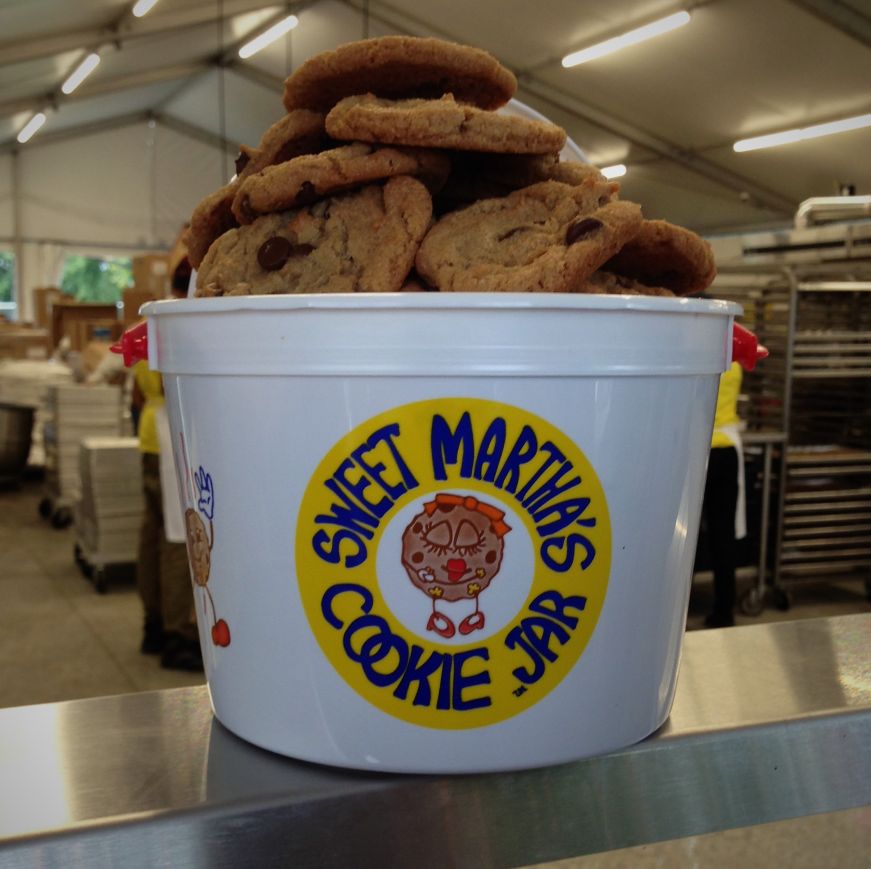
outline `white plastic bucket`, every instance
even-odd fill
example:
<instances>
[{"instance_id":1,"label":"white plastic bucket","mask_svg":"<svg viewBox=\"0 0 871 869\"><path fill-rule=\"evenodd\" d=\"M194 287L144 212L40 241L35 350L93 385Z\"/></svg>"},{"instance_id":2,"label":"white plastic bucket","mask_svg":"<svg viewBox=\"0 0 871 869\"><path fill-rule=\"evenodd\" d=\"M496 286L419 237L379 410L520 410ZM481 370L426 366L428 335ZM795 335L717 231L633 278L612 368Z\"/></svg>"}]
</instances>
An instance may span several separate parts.
<instances>
[{"instance_id":1,"label":"white plastic bucket","mask_svg":"<svg viewBox=\"0 0 871 869\"><path fill-rule=\"evenodd\" d=\"M734 303L612 295L414 294L235 297L157 302L146 305L150 364L162 372L187 523L201 641L214 713L227 728L252 743L295 758L347 767L409 772L458 773L549 765L624 747L646 737L666 720L674 694L719 376L730 364Z\"/></svg>"}]
</instances>

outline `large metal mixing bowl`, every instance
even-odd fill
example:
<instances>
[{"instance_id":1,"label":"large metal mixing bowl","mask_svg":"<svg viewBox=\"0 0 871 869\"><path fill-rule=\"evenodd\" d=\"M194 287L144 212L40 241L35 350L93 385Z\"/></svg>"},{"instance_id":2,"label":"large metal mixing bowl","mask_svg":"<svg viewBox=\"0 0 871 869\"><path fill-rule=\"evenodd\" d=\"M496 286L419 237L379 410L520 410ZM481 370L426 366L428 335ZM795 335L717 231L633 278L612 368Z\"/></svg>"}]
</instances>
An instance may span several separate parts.
<instances>
[{"instance_id":1,"label":"large metal mixing bowl","mask_svg":"<svg viewBox=\"0 0 871 869\"><path fill-rule=\"evenodd\" d=\"M34 409L28 406L5 403L0 403L0 483L14 482L18 480L26 467L31 445L34 416Z\"/></svg>"}]
</instances>

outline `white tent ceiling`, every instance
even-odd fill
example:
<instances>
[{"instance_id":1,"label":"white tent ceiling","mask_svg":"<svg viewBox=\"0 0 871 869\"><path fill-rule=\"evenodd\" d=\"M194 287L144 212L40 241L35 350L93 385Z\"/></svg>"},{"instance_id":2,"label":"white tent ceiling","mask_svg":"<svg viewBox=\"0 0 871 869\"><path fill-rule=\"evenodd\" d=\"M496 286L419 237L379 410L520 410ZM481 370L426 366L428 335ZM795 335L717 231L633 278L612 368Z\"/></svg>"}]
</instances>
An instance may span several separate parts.
<instances>
[{"instance_id":1,"label":"white tent ceiling","mask_svg":"<svg viewBox=\"0 0 871 869\"><path fill-rule=\"evenodd\" d=\"M563 54L679 8L672 0L444 0L426 3L415 0L337 0L265 5L263 0L161 0L143 19L132 18L130 0L0 0L0 154L31 161L41 149L72 174L109 132L133 127L111 148L131 148L157 126L177 167L163 171L164 185L144 195L170 223L190 211L200 197L224 181L239 143L256 144L263 129L281 115L281 83L289 71L313 54L361 36L398 32L441 36L486 47L519 76L519 98L566 127L594 164L626 163L623 196L641 203L648 217L664 217L708 234L790 222L797 205L806 198L834 194L837 184L854 184L858 193L871 193L871 128L769 150L738 154L730 148L735 139L871 112L871 2L865 0L707 0L682 4L693 11L689 26L570 71L559 65ZM247 61L239 60L237 46L289 11L299 15L299 28ZM101 52L100 66L73 95L62 96L59 85L89 49ZM48 123L28 144L18 146L14 137L33 112L51 106ZM165 242L166 231L131 233L139 243ZM0 208L12 185L0 166ZM204 150L222 148L226 158L205 157ZM98 207L101 191L97 183L90 207ZM40 231L31 219L26 235L37 237ZM0 213L0 237L11 233ZM74 195L66 217L74 218Z\"/></svg>"}]
</instances>

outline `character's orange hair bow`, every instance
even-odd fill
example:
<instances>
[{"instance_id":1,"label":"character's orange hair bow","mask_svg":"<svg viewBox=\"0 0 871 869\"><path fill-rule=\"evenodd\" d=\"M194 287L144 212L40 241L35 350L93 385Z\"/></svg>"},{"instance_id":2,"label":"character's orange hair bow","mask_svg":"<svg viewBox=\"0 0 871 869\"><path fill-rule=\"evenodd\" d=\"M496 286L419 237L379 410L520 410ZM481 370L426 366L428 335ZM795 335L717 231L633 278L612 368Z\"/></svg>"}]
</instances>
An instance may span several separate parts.
<instances>
[{"instance_id":1,"label":"character's orange hair bow","mask_svg":"<svg viewBox=\"0 0 871 869\"><path fill-rule=\"evenodd\" d=\"M488 504L479 501L473 496L463 496L445 493L440 493L435 496L435 500L424 504L424 510L430 517L439 506L462 506L471 511L480 513L489 519L491 524L491 530L500 538L510 531L511 527L503 521L504 512Z\"/></svg>"}]
</instances>

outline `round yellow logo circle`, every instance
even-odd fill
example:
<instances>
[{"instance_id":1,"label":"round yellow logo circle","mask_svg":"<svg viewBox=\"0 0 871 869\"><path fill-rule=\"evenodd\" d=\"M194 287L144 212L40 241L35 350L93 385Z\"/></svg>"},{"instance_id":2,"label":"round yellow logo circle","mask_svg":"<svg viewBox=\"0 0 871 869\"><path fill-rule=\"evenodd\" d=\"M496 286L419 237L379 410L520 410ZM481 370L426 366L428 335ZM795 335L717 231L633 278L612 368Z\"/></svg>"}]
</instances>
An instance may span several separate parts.
<instances>
[{"instance_id":1,"label":"round yellow logo circle","mask_svg":"<svg viewBox=\"0 0 871 869\"><path fill-rule=\"evenodd\" d=\"M482 399L444 398L403 405L368 420L340 439L326 454L308 484L302 500L296 532L296 564L300 592L311 628L328 660L354 690L382 711L417 725L438 728L470 728L496 723L529 708L548 694L574 666L593 632L606 594L611 559L611 529L605 496L595 471L577 445L550 423L517 407Z\"/></svg>"}]
</instances>

